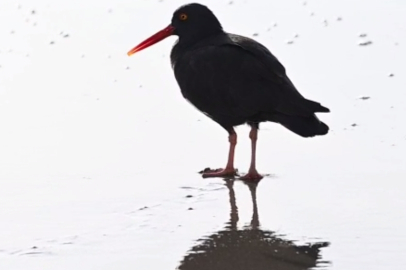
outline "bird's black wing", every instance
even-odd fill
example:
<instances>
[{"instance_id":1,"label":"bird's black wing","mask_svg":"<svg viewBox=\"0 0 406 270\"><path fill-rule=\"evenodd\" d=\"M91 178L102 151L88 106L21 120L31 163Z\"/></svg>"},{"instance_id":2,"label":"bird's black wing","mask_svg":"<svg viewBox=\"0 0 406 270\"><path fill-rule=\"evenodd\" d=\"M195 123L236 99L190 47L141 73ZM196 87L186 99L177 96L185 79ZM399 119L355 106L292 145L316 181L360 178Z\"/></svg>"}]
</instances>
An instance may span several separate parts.
<instances>
[{"instance_id":1,"label":"bird's black wing","mask_svg":"<svg viewBox=\"0 0 406 270\"><path fill-rule=\"evenodd\" d=\"M227 34L232 42L227 42L223 45L236 48L252 56L250 62L252 65L250 69L263 79L269 82L273 87L270 89L275 97L279 97L278 104L276 110L282 113L290 115L300 115L311 114L317 112L329 112L329 109L325 108L319 103L306 99L301 95L288 77L285 68L279 61L266 47L252 39L234 34Z\"/></svg>"},{"instance_id":2,"label":"bird's black wing","mask_svg":"<svg viewBox=\"0 0 406 270\"><path fill-rule=\"evenodd\" d=\"M263 112L268 113L281 113L287 115L308 116L317 111L322 111L322 106L318 103L304 99L295 88L286 75L284 68L274 56L264 47L258 43L230 39L227 34L221 38L216 38L192 48L181 56L175 65L174 70L184 96L199 109L215 119L231 117L244 118Z\"/></svg>"},{"instance_id":3,"label":"bird's black wing","mask_svg":"<svg viewBox=\"0 0 406 270\"><path fill-rule=\"evenodd\" d=\"M246 37L233 34L228 34L230 41L228 42L224 42L223 45L236 46L240 48L246 52L253 55L256 59L261 61L266 67L268 72L266 76L273 81L278 84L291 84L290 80L287 77L285 68L279 61L266 47L252 39ZM295 88L297 95L301 96L299 92Z\"/></svg>"}]
</instances>

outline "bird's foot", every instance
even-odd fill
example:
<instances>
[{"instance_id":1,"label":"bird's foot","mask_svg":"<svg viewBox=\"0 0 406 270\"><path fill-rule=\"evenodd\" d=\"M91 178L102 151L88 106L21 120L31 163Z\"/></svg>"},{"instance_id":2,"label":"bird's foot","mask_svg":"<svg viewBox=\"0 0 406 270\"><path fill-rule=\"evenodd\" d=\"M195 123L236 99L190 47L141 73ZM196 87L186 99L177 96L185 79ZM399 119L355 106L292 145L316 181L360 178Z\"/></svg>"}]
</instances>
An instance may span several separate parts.
<instances>
[{"instance_id":1,"label":"bird's foot","mask_svg":"<svg viewBox=\"0 0 406 270\"><path fill-rule=\"evenodd\" d=\"M263 176L259 174L256 170L250 170L247 174L239 178L241 180L249 182L259 182L263 177Z\"/></svg>"},{"instance_id":2,"label":"bird's foot","mask_svg":"<svg viewBox=\"0 0 406 270\"><path fill-rule=\"evenodd\" d=\"M237 171L236 169L232 168L219 169L215 169L205 168L204 170L199 173L201 173L203 178L220 177L233 177L238 176Z\"/></svg>"}]
</instances>

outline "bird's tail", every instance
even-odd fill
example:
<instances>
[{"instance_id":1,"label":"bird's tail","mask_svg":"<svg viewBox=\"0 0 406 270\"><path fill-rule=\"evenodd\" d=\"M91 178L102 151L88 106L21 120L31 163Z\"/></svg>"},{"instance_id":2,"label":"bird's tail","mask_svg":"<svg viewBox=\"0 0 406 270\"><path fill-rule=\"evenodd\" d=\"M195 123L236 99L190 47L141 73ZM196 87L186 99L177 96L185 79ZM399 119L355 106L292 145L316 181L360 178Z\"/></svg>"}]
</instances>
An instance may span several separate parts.
<instances>
[{"instance_id":1,"label":"bird's tail","mask_svg":"<svg viewBox=\"0 0 406 270\"><path fill-rule=\"evenodd\" d=\"M324 123L319 120L315 114L306 117L298 116L293 116L281 114L273 115L273 120L279 123L288 129L297 134L303 137L313 137L319 135L325 135L329 132L329 127Z\"/></svg>"}]
</instances>

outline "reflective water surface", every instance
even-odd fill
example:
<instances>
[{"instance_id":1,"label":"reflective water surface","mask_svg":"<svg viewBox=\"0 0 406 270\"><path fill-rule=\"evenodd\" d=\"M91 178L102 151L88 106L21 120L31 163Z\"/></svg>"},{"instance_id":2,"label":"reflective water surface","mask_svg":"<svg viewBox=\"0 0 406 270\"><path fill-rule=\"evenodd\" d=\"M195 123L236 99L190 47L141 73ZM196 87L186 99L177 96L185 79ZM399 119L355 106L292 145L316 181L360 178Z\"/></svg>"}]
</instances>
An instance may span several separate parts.
<instances>
[{"instance_id":1,"label":"reflective water surface","mask_svg":"<svg viewBox=\"0 0 406 270\"><path fill-rule=\"evenodd\" d=\"M305 245L298 245L283 236L278 235L274 232L265 229L261 227L258 211L258 206L256 197L257 183L245 183L246 187L250 190L252 201L252 216L250 224L240 229L237 227L239 218L235 192L233 187L234 181L227 179L225 184L229 190L230 212L230 218L223 229L205 237L199 240L196 246L192 247L177 269L182 270L201 270L205 269L220 270L244 269L261 270L269 269L280 270L301 270L310 269L317 266L324 267L330 263L323 261L320 255L320 249L330 246L328 242L321 242L309 243Z\"/></svg>"},{"instance_id":2,"label":"reflective water surface","mask_svg":"<svg viewBox=\"0 0 406 270\"><path fill-rule=\"evenodd\" d=\"M225 182L221 179L203 179L197 172L206 167L224 167L228 149L227 134L218 125L196 110L182 97L170 66L169 52L176 37L171 37L133 57L126 54L129 49L168 24L174 10L188 1L112 0L18 0L0 0L0 270L55 270L214 269L254 269L406 270L406 168L405 164L406 142L406 60L406 5L404 0L283 0L244 0L222 1L200 0L216 13L227 31L255 38L270 49L284 65L290 78L305 97L319 101L332 111L319 117L332 128L328 136L304 139L275 124L261 124L258 141L257 166L260 173L269 174L256 187L239 181ZM247 127L237 127L238 138L235 165L242 173L247 171L250 160L250 144Z\"/></svg>"}]
</instances>

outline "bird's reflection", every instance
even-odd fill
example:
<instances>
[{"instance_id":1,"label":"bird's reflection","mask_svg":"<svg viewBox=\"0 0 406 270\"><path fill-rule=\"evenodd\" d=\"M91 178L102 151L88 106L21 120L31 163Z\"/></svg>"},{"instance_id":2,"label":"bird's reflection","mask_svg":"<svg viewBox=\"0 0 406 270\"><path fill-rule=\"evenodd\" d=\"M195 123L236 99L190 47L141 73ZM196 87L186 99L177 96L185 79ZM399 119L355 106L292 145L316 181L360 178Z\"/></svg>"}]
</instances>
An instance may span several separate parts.
<instances>
[{"instance_id":1,"label":"bird's reflection","mask_svg":"<svg viewBox=\"0 0 406 270\"><path fill-rule=\"evenodd\" d=\"M242 229L238 229L237 225L239 218L233 186L234 181L230 180L226 180L226 185L229 190L230 203L231 209L230 216L230 220L223 230L217 232L199 241L199 244L193 247L184 258L177 269L182 270L263 270L304 270L316 267L320 259L320 248L327 247L329 243L325 242L303 245L297 245L292 241L284 239L272 232L261 229L259 220L256 196L257 183L252 183L246 184L249 188L251 193L253 205L253 212L251 224Z\"/></svg>"}]
</instances>

